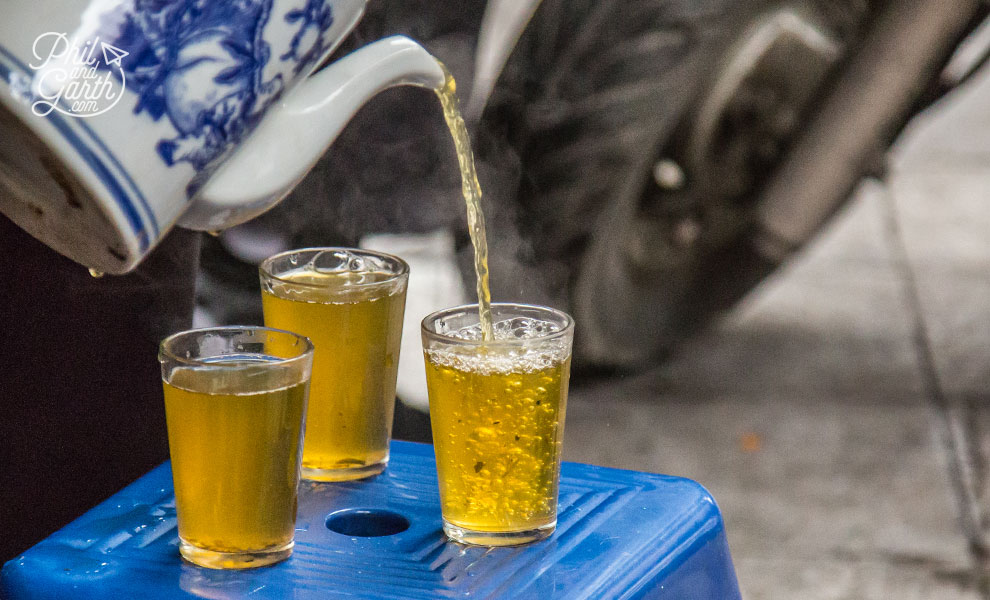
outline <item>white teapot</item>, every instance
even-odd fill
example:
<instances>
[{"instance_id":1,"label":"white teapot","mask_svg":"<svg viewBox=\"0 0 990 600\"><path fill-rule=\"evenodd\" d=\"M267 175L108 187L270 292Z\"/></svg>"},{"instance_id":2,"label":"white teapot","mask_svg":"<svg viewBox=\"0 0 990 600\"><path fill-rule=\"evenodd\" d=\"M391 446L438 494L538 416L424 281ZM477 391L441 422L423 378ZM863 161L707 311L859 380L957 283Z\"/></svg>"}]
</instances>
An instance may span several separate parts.
<instances>
[{"instance_id":1,"label":"white teapot","mask_svg":"<svg viewBox=\"0 0 990 600\"><path fill-rule=\"evenodd\" d=\"M445 84L443 67L414 41L398 36L375 42L311 74L357 23L365 8L364 0L69 0L50 1L6 0L0 25L0 210L25 230L60 253L95 271L119 274L132 270L173 225L211 232L242 223L272 207L300 181L360 107L376 93L395 85L414 85L437 89Z\"/></svg>"}]
</instances>

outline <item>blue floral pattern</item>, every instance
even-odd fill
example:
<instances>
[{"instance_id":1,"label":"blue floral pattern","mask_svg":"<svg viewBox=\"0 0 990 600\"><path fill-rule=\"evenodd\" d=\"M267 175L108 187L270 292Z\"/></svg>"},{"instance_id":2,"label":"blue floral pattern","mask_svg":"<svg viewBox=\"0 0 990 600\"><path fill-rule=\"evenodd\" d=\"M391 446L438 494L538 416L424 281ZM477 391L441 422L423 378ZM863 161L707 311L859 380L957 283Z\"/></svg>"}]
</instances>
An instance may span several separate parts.
<instances>
[{"instance_id":1,"label":"blue floral pattern","mask_svg":"<svg viewBox=\"0 0 990 600\"><path fill-rule=\"evenodd\" d=\"M292 38L290 48L286 53L280 56L280 60L296 60L295 72L299 72L302 68L318 58L317 52L326 46L323 36L333 22L332 9L324 4L323 0L307 0L306 6L302 9L291 11L287 13L285 18L288 23L298 23L299 28ZM305 53L300 54L301 43L305 35L315 31L316 40Z\"/></svg>"},{"instance_id":2,"label":"blue floral pattern","mask_svg":"<svg viewBox=\"0 0 990 600\"><path fill-rule=\"evenodd\" d=\"M156 121L166 116L177 131L174 137L161 139L156 145L159 156L170 166L183 162L190 164L197 172L204 170L252 129L267 108L284 90L283 68L267 69L275 75L264 76L273 51L263 36L264 28L272 17L273 0L136 0L114 44L131 53L123 63L127 78L127 90L139 94L134 112L147 115ZM306 0L304 8L288 11L282 18L295 29L288 51L278 57L296 74L310 65L326 51L324 35L333 23L332 10L327 0ZM188 192L195 191L196 179ZM212 85L202 85L205 78Z\"/></svg>"}]
</instances>

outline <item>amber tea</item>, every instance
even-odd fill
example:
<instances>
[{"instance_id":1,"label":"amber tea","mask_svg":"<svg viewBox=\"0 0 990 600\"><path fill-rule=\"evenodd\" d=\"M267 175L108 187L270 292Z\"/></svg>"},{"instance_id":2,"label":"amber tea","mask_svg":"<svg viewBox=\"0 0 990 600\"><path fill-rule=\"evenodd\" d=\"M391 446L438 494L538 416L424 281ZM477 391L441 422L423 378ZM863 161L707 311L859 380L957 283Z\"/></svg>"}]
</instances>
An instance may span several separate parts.
<instances>
[{"instance_id":1,"label":"amber tea","mask_svg":"<svg viewBox=\"0 0 990 600\"><path fill-rule=\"evenodd\" d=\"M406 264L387 255L347 249L298 250L269 259L262 267L262 296L265 322L267 326L299 333L310 338L316 348L302 463L304 479L330 481L363 478L382 472L387 462L394 406L400 341L405 301ZM288 260L296 256L296 266Z\"/></svg>"},{"instance_id":2,"label":"amber tea","mask_svg":"<svg viewBox=\"0 0 990 600\"><path fill-rule=\"evenodd\" d=\"M440 481L445 519L453 525L471 530L495 532L519 528L536 529L553 525L556 517L557 488L569 362L560 363L550 368L531 371L482 372L443 365L428 359L427 370L431 401L436 407L431 416L437 435L434 440L438 461L443 464Z\"/></svg>"},{"instance_id":3,"label":"amber tea","mask_svg":"<svg viewBox=\"0 0 990 600\"><path fill-rule=\"evenodd\" d=\"M570 364L571 327L569 317L549 309L516 305L493 304L494 339L485 341L478 325L445 332L443 312L424 319L424 351L444 526L448 535L457 541L486 545L512 545L536 540L550 535L556 524L558 484ZM537 315L557 317L556 322L532 318ZM450 309L462 315L474 307ZM528 316L509 319L504 318L517 312Z\"/></svg>"},{"instance_id":4,"label":"amber tea","mask_svg":"<svg viewBox=\"0 0 990 600\"><path fill-rule=\"evenodd\" d=\"M284 365L287 361L275 355L236 352L236 342L230 354L187 360L183 352L167 355L163 348L163 382L181 554L194 563L213 568L241 568L265 565L286 558L292 550L302 443L302 426L306 411L310 354L305 357L306 365L293 369ZM287 338L278 342L284 356L291 356L292 344L302 344L304 353L312 348L303 338L283 332L272 332L274 336ZM204 348L230 338L205 334Z\"/></svg>"}]
</instances>

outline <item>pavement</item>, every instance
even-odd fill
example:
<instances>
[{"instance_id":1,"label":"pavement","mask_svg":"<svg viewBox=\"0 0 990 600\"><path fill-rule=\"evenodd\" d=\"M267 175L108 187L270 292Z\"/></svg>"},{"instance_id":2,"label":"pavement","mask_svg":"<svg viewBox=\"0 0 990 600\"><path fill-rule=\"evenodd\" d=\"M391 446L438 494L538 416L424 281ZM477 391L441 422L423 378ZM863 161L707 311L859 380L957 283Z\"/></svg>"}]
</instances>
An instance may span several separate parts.
<instances>
[{"instance_id":1,"label":"pavement","mask_svg":"<svg viewBox=\"0 0 990 600\"><path fill-rule=\"evenodd\" d=\"M745 599L990 599L974 574L971 545L985 543L988 502L982 456L990 456L990 364L990 102L990 77L983 76L915 120L895 148L886 183L867 182L820 236L709 331L685 347L671 363L646 374L573 386L567 418L564 451L566 460L690 477L708 487L722 509L740 585ZM953 460L953 443L961 454L974 450L961 461Z\"/></svg>"}]
</instances>

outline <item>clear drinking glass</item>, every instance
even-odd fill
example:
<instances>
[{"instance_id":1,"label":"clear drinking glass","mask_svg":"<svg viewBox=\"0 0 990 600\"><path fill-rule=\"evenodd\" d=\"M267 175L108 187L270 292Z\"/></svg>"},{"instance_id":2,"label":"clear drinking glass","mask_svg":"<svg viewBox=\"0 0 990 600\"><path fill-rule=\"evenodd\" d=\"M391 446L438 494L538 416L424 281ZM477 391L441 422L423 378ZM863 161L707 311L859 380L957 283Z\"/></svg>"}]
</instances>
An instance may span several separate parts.
<instances>
[{"instance_id":1,"label":"clear drinking glass","mask_svg":"<svg viewBox=\"0 0 990 600\"><path fill-rule=\"evenodd\" d=\"M571 316L550 308L528 305L492 303L495 340L482 341L477 304L442 310L424 318L422 332L444 531L453 541L486 546L518 545L549 537L556 525L559 474L574 325Z\"/></svg>"},{"instance_id":2,"label":"clear drinking glass","mask_svg":"<svg viewBox=\"0 0 990 600\"><path fill-rule=\"evenodd\" d=\"M314 348L307 338L288 332L259 327L225 327L185 331L168 337L160 344L159 359L161 364L181 555L192 563L208 568L237 569L268 565L288 558L292 551L304 423Z\"/></svg>"},{"instance_id":3,"label":"clear drinking glass","mask_svg":"<svg viewBox=\"0 0 990 600\"><path fill-rule=\"evenodd\" d=\"M302 467L302 478L319 481L335 481L364 478L380 473L387 465L395 402L395 390L409 265L399 258L378 252L346 248L314 248L285 252L266 259L260 266L260 274L265 325L297 332L310 337L316 349Z\"/></svg>"}]
</instances>

